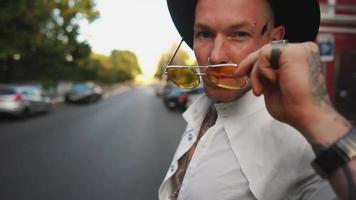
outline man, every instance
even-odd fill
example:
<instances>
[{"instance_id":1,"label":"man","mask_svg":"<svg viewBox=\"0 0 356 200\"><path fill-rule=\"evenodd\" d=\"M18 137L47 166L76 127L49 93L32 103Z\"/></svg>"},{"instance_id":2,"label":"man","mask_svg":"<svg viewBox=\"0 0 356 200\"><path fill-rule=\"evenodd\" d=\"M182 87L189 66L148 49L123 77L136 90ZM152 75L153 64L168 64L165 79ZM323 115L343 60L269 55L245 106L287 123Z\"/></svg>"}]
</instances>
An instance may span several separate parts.
<instances>
[{"instance_id":1,"label":"man","mask_svg":"<svg viewBox=\"0 0 356 200\"><path fill-rule=\"evenodd\" d=\"M189 199L193 200L208 199L260 199L269 200L302 199L334 199L335 195L329 185L318 176L309 166L314 155L310 146L304 138L292 127L274 120L267 112L263 98L255 97L250 90L250 84L239 90L228 89L219 86L207 76L202 76L206 95L198 99L183 115L188 124L166 176L159 190L159 196L160 200L171 199ZM250 54L271 41L286 38L292 42L313 41L318 31L320 17L318 2L314 0L284 1L286 0L189 0L167 0L168 5L172 19L182 37L194 51L199 65L211 65L216 64L239 63Z\"/></svg>"},{"instance_id":2,"label":"man","mask_svg":"<svg viewBox=\"0 0 356 200\"><path fill-rule=\"evenodd\" d=\"M287 123L297 128L316 150L317 157L313 163L314 168L324 177L329 180L340 199L345 200L356 199L356 128L352 128L350 123L334 109L330 102L328 95L326 91L326 86L317 46L313 43L308 42L299 44L290 44L277 47L272 45L266 45L260 50L250 55L242 62L237 70L236 75L243 76L250 73L253 90L256 96L263 94L266 101L268 110L275 118ZM271 63L278 66L273 66Z\"/></svg>"}]
</instances>

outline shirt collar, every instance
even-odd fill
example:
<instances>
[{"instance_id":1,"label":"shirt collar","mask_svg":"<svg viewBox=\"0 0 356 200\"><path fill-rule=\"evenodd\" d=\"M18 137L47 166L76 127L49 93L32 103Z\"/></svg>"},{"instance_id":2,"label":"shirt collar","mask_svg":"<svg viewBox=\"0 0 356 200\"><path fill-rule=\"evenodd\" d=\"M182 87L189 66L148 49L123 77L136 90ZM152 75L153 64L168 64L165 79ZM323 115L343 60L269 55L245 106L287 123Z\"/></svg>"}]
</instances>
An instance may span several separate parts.
<instances>
[{"instance_id":1,"label":"shirt collar","mask_svg":"<svg viewBox=\"0 0 356 200\"><path fill-rule=\"evenodd\" d=\"M225 120L230 121L235 121L235 123L237 119L242 119L264 108L265 106L263 97L257 97L253 94L252 90L250 90L245 93L241 98L234 102L217 104L215 106L219 115L228 118Z\"/></svg>"},{"instance_id":2,"label":"shirt collar","mask_svg":"<svg viewBox=\"0 0 356 200\"><path fill-rule=\"evenodd\" d=\"M203 120L208 109L212 102L211 99L208 98L205 93L203 95L199 96L195 102L183 113L183 117L188 124L189 126L194 127L200 126Z\"/></svg>"},{"instance_id":3,"label":"shirt collar","mask_svg":"<svg viewBox=\"0 0 356 200\"><path fill-rule=\"evenodd\" d=\"M233 121L238 120L234 118L242 118L252 114L256 112L264 107L264 101L263 97L256 97L251 90L245 93L241 98L235 101L228 103L220 103L214 104L219 116L226 116L228 121ZM200 126L210 105L211 105L212 101L205 93L199 97L197 99L188 109L188 110L183 113L183 117L188 124L192 127Z\"/></svg>"}]
</instances>

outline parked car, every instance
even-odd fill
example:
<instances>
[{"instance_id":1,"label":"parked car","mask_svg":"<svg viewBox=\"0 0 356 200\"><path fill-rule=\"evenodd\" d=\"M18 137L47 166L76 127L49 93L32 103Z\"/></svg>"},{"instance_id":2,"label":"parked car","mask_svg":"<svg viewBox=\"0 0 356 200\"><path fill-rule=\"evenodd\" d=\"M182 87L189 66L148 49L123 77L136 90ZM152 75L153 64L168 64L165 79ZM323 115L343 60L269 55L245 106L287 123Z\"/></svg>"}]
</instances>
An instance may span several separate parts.
<instances>
[{"instance_id":1,"label":"parked car","mask_svg":"<svg viewBox=\"0 0 356 200\"><path fill-rule=\"evenodd\" d=\"M170 94L168 93L170 93L172 89L179 89L183 91L182 89L178 88L174 85L170 83L168 83L163 87L162 96L164 97L168 95Z\"/></svg>"},{"instance_id":2,"label":"parked car","mask_svg":"<svg viewBox=\"0 0 356 200\"><path fill-rule=\"evenodd\" d=\"M180 110L185 110L186 108L185 106L187 98L187 97L185 93L187 92L177 87L173 87L175 88L172 88L163 95L163 101L166 107L171 110L179 109Z\"/></svg>"},{"instance_id":3,"label":"parked car","mask_svg":"<svg viewBox=\"0 0 356 200\"><path fill-rule=\"evenodd\" d=\"M163 94L163 92L165 85L161 83L157 83L153 85L153 86L156 96L161 97Z\"/></svg>"},{"instance_id":4,"label":"parked car","mask_svg":"<svg viewBox=\"0 0 356 200\"><path fill-rule=\"evenodd\" d=\"M74 84L70 90L70 91L66 93L65 97L65 101L68 103L84 103L95 102L99 101L102 97L103 93L102 89L100 86L93 83L81 83L77 84Z\"/></svg>"},{"instance_id":5,"label":"parked car","mask_svg":"<svg viewBox=\"0 0 356 200\"><path fill-rule=\"evenodd\" d=\"M32 114L37 113L44 113L49 112L52 106L51 101L49 97L43 94L43 90L39 87L28 85L0 85L0 113L11 114L9 115L20 117L27 117Z\"/></svg>"},{"instance_id":6,"label":"parked car","mask_svg":"<svg viewBox=\"0 0 356 200\"><path fill-rule=\"evenodd\" d=\"M187 108L200 96L204 93L204 88L202 87L198 87L192 90L187 93L187 97L186 108Z\"/></svg>"},{"instance_id":7,"label":"parked car","mask_svg":"<svg viewBox=\"0 0 356 200\"><path fill-rule=\"evenodd\" d=\"M161 83L156 85L155 88L155 92L157 96L163 97L167 95L170 91L172 88L176 88L176 86L169 82L165 83Z\"/></svg>"},{"instance_id":8,"label":"parked car","mask_svg":"<svg viewBox=\"0 0 356 200\"><path fill-rule=\"evenodd\" d=\"M184 90L176 87L172 87L174 88L169 89L163 97L164 104L165 104L168 109L173 110L177 109L183 111L187 109L195 99L198 96L204 92L203 88L199 87L192 90Z\"/></svg>"}]
</instances>

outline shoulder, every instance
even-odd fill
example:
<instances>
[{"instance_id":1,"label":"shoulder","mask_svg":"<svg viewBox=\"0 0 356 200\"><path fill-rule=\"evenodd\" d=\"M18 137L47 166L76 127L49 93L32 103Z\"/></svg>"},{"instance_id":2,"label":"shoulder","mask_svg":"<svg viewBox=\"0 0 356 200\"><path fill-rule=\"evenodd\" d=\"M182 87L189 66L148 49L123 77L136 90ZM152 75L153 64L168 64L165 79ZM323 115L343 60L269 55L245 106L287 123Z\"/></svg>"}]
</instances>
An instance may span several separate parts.
<instances>
[{"instance_id":1,"label":"shoulder","mask_svg":"<svg viewBox=\"0 0 356 200\"><path fill-rule=\"evenodd\" d=\"M239 162L242 170L251 184L251 189L256 197L268 196L268 199L278 199L277 196L281 197L286 195L295 185L300 180L309 180L315 173L310 166L310 163L315 156L309 144L297 130L290 126L280 122L271 117L265 109L261 109L245 118L235 122L226 127L226 131L229 137L230 143L235 155ZM275 187L267 187L273 183Z\"/></svg>"},{"instance_id":2,"label":"shoulder","mask_svg":"<svg viewBox=\"0 0 356 200\"><path fill-rule=\"evenodd\" d=\"M229 121L230 119L226 122L225 127L227 133L232 147L240 157L246 157L246 161L252 154L263 162L278 165L293 166L302 160L305 162L309 162L313 159L314 155L309 144L303 136L294 128L287 124L278 121L273 118L263 106L255 112L243 118L236 117L235 120Z\"/></svg>"}]
</instances>

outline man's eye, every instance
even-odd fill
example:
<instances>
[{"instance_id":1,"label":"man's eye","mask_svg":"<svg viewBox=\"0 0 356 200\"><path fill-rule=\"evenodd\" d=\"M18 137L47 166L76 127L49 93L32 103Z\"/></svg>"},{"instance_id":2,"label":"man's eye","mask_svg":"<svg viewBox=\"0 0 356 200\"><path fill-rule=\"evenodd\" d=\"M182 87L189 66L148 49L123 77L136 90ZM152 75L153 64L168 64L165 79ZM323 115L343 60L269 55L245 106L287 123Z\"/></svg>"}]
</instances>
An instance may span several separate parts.
<instances>
[{"instance_id":1,"label":"man's eye","mask_svg":"<svg viewBox=\"0 0 356 200\"><path fill-rule=\"evenodd\" d=\"M251 35L250 33L242 31L236 31L238 32L233 32L230 36L231 39L242 40L248 39Z\"/></svg>"},{"instance_id":2,"label":"man's eye","mask_svg":"<svg viewBox=\"0 0 356 200\"><path fill-rule=\"evenodd\" d=\"M212 37L212 33L208 31L201 31L197 33L196 36L198 38L208 38Z\"/></svg>"}]
</instances>

